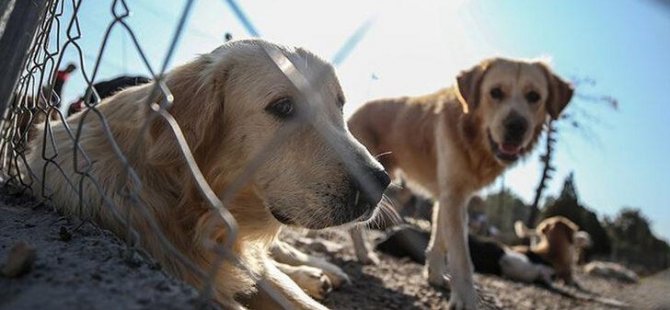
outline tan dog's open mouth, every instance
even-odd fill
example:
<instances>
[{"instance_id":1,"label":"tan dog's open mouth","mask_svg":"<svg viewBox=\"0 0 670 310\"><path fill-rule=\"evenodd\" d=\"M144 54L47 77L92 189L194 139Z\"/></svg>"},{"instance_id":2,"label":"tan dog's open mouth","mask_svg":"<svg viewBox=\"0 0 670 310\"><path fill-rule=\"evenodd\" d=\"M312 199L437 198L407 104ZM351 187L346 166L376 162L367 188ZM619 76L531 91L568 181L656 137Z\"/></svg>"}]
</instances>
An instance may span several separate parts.
<instances>
[{"instance_id":1,"label":"tan dog's open mouth","mask_svg":"<svg viewBox=\"0 0 670 310\"><path fill-rule=\"evenodd\" d=\"M495 141L490 131L491 130L487 130L487 134L490 145L493 152L498 159L508 162L513 162L517 160L520 156L524 149L525 148L517 144L509 143L499 143Z\"/></svg>"}]
</instances>

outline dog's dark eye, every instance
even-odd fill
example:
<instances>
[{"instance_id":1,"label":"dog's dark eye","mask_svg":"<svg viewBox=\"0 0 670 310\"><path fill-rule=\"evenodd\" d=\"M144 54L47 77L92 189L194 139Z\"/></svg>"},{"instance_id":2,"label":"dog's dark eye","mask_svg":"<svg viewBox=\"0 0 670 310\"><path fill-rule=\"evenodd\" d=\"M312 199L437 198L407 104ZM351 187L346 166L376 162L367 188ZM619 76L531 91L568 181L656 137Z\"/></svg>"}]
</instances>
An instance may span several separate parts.
<instances>
[{"instance_id":1,"label":"dog's dark eye","mask_svg":"<svg viewBox=\"0 0 670 310\"><path fill-rule=\"evenodd\" d=\"M265 110L274 115L282 119L290 117L294 112L294 105L293 101L289 98L282 98L273 102L266 107Z\"/></svg>"},{"instance_id":2,"label":"dog's dark eye","mask_svg":"<svg viewBox=\"0 0 670 310\"><path fill-rule=\"evenodd\" d=\"M527 93L525 97L528 102L531 103L535 103L539 101L541 97L540 96L537 92L533 91L531 91Z\"/></svg>"},{"instance_id":3,"label":"dog's dark eye","mask_svg":"<svg viewBox=\"0 0 670 310\"><path fill-rule=\"evenodd\" d=\"M493 99L498 100L502 100L504 97L504 92L498 87L496 87L490 90L490 95Z\"/></svg>"}]
</instances>

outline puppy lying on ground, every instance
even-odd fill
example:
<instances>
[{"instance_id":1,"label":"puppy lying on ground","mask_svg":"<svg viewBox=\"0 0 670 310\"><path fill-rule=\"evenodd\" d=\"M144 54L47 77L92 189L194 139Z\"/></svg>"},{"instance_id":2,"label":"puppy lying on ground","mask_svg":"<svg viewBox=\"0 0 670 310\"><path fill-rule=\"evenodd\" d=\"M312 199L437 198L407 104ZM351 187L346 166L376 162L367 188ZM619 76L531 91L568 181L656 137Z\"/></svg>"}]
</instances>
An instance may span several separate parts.
<instances>
[{"instance_id":1,"label":"puppy lying on ground","mask_svg":"<svg viewBox=\"0 0 670 310\"><path fill-rule=\"evenodd\" d=\"M424 96L384 99L367 103L352 116L348 123L351 131L380 161L389 172L395 173L401 170L411 188L427 193L438 201L434 208L431 238L426 266L428 280L431 284L443 287L451 285L450 307L459 309L476 307L477 298L472 277L472 264L467 245L467 216L466 203L473 193L491 183L508 167L532 150L548 118L557 119L572 97L572 87L557 76L543 63L495 58L486 60L471 69L463 72L457 78L456 85ZM352 235L359 259L372 256L365 246L360 230L353 230ZM447 260L451 279L447 282Z\"/></svg>"},{"instance_id":2,"label":"puppy lying on ground","mask_svg":"<svg viewBox=\"0 0 670 310\"><path fill-rule=\"evenodd\" d=\"M567 218L560 216L556 216L542 220L534 230L528 229L522 222L518 221L515 224L515 231L518 237L523 238L531 238L531 246L517 246L512 249L518 252L538 256L552 265L558 278L571 285L576 285L573 276L573 268L579 255L578 252L589 243L590 238L586 232L580 231L578 226Z\"/></svg>"},{"instance_id":3,"label":"puppy lying on ground","mask_svg":"<svg viewBox=\"0 0 670 310\"><path fill-rule=\"evenodd\" d=\"M266 252L283 224L318 229L368 219L373 213L390 179L379 164L349 133L342 118L343 93L332 67L305 49L278 46L261 40L246 40L227 43L219 48L167 73L165 83L175 100L167 111L180 126L198 167L216 195L227 198L225 206L238 222L238 235L231 247L243 266L260 276L295 309L323 309L271 261ZM181 154L175 135L166 122L152 111L166 98L151 83L126 89L100 103L96 108L107 119L105 124L91 109L77 114L66 120L74 131L82 123L79 144L76 148L67 128L60 122L49 124L48 135L40 125L38 135L31 143L23 175L30 178L36 194L49 197L62 212L92 219L122 237L127 237L124 218L137 233L141 247L151 254L166 270L201 289L213 275L213 298L228 309L241 309L247 306L264 310L274 305L261 303L269 299L260 292L254 295L256 280L227 259L213 271L218 256L212 244L223 244L230 235L219 212L209 204ZM319 101L298 90L279 68L293 67L310 83ZM125 175L124 164L115 153L116 148L123 152L141 185ZM245 175L252 164L257 168L246 182L237 182ZM180 255L163 247L162 235ZM201 270L199 274L178 256L183 256ZM272 143L279 133L285 133L280 143ZM152 119L148 129L143 131L143 125L147 119ZM138 148L133 147L139 136L144 140ZM265 160L253 161L258 155L267 155ZM115 140L115 145L108 139L107 129ZM235 195L226 197L227 191L236 191ZM137 199L127 194L136 191Z\"/></svg>"}]
</instances>

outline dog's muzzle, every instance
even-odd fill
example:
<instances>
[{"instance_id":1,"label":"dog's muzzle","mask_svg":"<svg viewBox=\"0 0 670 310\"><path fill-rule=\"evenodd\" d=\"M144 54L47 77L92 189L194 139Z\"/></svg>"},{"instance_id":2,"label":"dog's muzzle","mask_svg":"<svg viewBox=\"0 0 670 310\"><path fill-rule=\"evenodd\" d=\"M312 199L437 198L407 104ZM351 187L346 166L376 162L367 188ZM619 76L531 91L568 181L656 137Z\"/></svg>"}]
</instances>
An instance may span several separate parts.
<instances>
[{"instance_id":1,"label":"dog's muzzle","mask_svg":"<svg viewBox=\"0 0 670 310\"><path fill-rule=\"evenodd\" d=\"M386 172L380 169L372 168L367 171L365 180L358 180L358 178L352 177L351 188L345 208L339 212L341 216L337 217L340 222L336 225L352 222L368 221L373 216L378 204L381 200L384 192L390 183L390 178Z\"/></svg>"}]
</instances>

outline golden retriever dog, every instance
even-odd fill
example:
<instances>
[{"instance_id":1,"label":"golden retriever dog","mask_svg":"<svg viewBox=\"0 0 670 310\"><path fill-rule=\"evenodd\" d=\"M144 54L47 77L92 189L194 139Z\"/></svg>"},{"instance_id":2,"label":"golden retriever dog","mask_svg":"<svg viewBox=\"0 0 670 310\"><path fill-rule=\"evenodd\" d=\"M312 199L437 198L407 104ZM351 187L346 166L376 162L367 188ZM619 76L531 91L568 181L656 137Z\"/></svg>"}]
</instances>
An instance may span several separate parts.
<instances>
[{"instance_id":1,"label":"golden retriever dog","mask_svg":"<svg viewBox=\"0 0 670 310\"><path fill-rule=\"evenodd\" d=\"M531 246L519 246L513 247L513 250L522 253L527 253L531 252L550 264L554 268L556 277L562 280L567 284L572 285L576 285L573 276L573 268L576 263L579 256L579 251L588 246L591 237L584 231L580 231L578 226L573 222L566 218L561 216L553 216L545 219L539 223L535 229L529 229L520 221L515 222L515 231L518 237L523 238L531 238Z\"/></svg>"},{"instance_id":2,"label":"golden retriever dog","mask_svg":"<svg viewBox=\"0 0 670 310\"><path fill-rule=\"evenodd\" d=\"M451 285L450 307L458 309L475 309L477 297L473 285L472 268L467 245L467 201L473 193L490 184L507 168L532 150L548 117L556 119L571 99L573 88L556 75L544 63L496 58L489 59L458 75L456 85L424 96L383 99L370 102L361 107L348 121L349 129L380 161L389 172L401 171L409 186L436 198L437 204L434 208L431 237L426 265L428 279L431 284L439 286ZM359 232L353 231L353 237L360 258L365 259L371 255L364 246ZM447 260L451 279L447 281Z\"/></svg>"},{"instance_id":3,"label":"golden retriever dog","mask_svg":"<svg viewBox=\"0 0 670 310\"><path fill-rule=\"evenodd\" d=\"M152 255L166 270L198 288L206 287L210 277L214 299L225 307L234 309L255 308L268 309L279 304L260 304L269 298L256 288L260 277L291 309L326 309L311 298L269 258L268 251L283 224L317 229L370 219L390 180L383 168L347 130L342 114L344 97L333 67L305 49L280 46L261 40L230 41L218 48L168 72L163 79L174 101L166 110L180 127L195 162L208 184L237 222L237 235L230 247L241 264L235 264L226 258L220 265L217 250L231 236L219 211L210 205L181 153L175 134L164 118L157 116L158 105L169 97L157 91L155 82L125 89L99 103L96 110L106 118L105 123L93 109L78 113L66 120L75 135L79 135L77 146L63 122L49 124L49 130L38 126L39 134L30 144L25 175L32 175L37 194L47 196L62 212L91 219L122 237L128 235L123 219L128 219L139 240L139 246ZM305 95L281 70L299 73L312 88L314 96ZM123 152L134 173L126 178L124 163L116 154L116 150ZM162 242L164 236L175 251L169 251ZM200 274L189 267L188 261L202 270ZM116 142L109 141L108 132ZM240 265L251 271L251 276Z\"/></svg>"}]
</instances>

